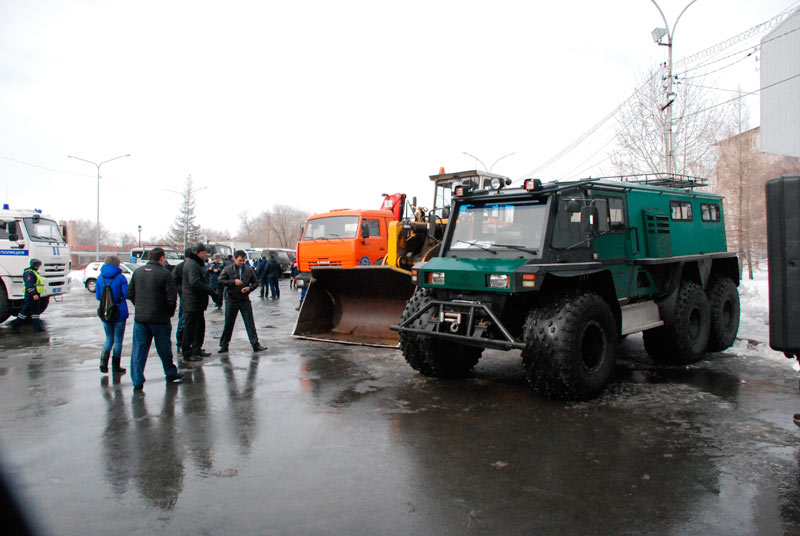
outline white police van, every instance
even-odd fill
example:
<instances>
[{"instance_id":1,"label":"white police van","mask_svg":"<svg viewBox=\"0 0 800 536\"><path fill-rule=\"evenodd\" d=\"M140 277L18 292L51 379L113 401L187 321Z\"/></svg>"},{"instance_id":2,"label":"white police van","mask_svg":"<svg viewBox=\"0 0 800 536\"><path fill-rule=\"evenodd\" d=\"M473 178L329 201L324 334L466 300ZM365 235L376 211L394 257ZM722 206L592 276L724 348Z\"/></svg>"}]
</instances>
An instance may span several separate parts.
<instances>
[{"instance_id":1,"label":"white police van","mask_svg":"<svg viewBox=\"0 0 800 536\"><path fill-rule=\"evenodd\" d=\"M42 214L40 210L11 210L7 204L0 211L0 322L7 320L9 316L18 314L23 304L24 292L23 271L30 266L30 259L37 258L43 263L38 272L45 279L45 290L42 296L41 307L42 312L47 308L51 296L58 296L69 292L68 277L70 266L70 251L65 238L65 230L58 225L55 220Z\"/></svg>"}]
</instances>

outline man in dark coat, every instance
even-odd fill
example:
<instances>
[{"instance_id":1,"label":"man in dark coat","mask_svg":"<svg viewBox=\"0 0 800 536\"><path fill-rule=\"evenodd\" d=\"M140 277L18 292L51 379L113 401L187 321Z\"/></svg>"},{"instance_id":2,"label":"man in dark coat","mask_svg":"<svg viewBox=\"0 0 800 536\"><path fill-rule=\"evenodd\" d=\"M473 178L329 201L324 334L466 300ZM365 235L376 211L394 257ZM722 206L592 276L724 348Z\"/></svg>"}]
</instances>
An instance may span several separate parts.
<instances>
[{"instance_id":1,"label":"man in dark coat","mask_svg":"<svg viewBox=\"0 0 800 536\"><path fill-rule=\"evenodd\" d=\"M165 267L166 263L165 253L162 248L153 248L149 253L149 262L135 271L128 286L127 297L135 307L131 363L131 378L135 391L141 391L145 381L144 370L151 343L154 339L157 352L161 360L167 382L179 382L183 376L174 365L170 339L171 327L171 318L175 313L177 298L177 293L169 270Z\"/></svg>"},{"instance_id":2,"label":"man in dark coat","mask_svg":"<svg viewBox=\"0 0 800 536\"><path fill-rule=\"evenodd\" d=\"M234 263L224 268L217 283L226 290L225 309L225 319L224 326L220 341L219 353L228 352L228 345L230 341L237 314L241 313L249 340L254 352L262 351L267 348L259 344L253 316L252 307L249 298L249 294L258 287L257 277L253 268L245 264L246 252L239 250L234 254Z\"/></svg>"},{"instance_id":3,"label":"man in dark coat","mask_svg":"<svg viewBox=\"0 0 800 536\"><path fill-rule=\"evenodd\" d=\"M176 330L176 344L178 356L182 354L182 346L184 327L182 291L182 280L183 268L185 261L191 252L191 248L186 248L183 253L184 261L178 264L172 271L172 277L178 296L178 322Z\"/></svg>"},{"instance_id":4,"label":"man in dark coat","mask_svg":"<svg viewBox=\"0 0 800 536\"><path fill-rule=\"evenodd\" d=\"M217 298L215 302L216 309L219 310L222 305L222 293L218 286L218 279L224 266L219 255L214 255L213 262L208 266L209 282L210 287L217 293Z\"/></svg>"},{"instance_id":5,"label":"man in dark coat","mask_svg":"<svg viewBox=\"0 0 800 536\"><path fill-rule=\"evenodd\" d=\"M260 298L265 298L267 294L268 289L267 284L267 277L266 272L267 262L266 257L262 256L262 257L256 268L256 273L260 287Z\"/></svg>"},{"instance_id":6,"label":"man in dark coat","mask_svg":"<svg viewBox=\"0 0 800 536\"><path fill-rule=\"evenodd\" d=\"M183 359L190 361L199 361L211 354L202 350L205 335L205 322L204 313L208 305L209 296L216 298L216 294L208 283L208 273L205 268L206 248L202 243L198 242L192 249L183 266L182 279L182 295L184 322L184 329L182 345Z\"/></svg>"},{"instance_id":7,"label":"man in dark coat","mask_svg":"<svg viewBox=\"0 0 800 536\"><path fill-rule=\"evenodd\" d=\"M279 282L280 277L282 276L283 270L274 253L270 253L269 260L266 267L266 273L270 289L271 299L279 299L280 295Z\"/></svg>"}]
</instances>

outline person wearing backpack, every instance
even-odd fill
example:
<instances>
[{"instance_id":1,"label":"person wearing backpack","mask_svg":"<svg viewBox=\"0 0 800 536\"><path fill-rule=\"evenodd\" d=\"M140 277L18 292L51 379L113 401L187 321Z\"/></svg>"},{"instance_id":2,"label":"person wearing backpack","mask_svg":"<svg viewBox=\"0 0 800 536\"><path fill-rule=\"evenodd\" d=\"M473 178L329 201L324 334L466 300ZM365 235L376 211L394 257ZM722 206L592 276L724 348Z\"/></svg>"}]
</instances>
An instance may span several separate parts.
<instances>
[{"instance_id":1,"label":"person wearing backpack","mask_svg":"<svg viewBox=\"0 0 800 536\"><path fill-rule=\"evenodd\" d=\"M126 300L128 287L128 283L120 268L120 259L115 256L107 256L96 283L96 298L100 303L98 314L105 330L106 338L100 358L100 373L108 373L109 356L112 358L112 375L123 375L127 370L121 367L121 355L126 323L129 314Z\"/></svg>"}]
</instances>

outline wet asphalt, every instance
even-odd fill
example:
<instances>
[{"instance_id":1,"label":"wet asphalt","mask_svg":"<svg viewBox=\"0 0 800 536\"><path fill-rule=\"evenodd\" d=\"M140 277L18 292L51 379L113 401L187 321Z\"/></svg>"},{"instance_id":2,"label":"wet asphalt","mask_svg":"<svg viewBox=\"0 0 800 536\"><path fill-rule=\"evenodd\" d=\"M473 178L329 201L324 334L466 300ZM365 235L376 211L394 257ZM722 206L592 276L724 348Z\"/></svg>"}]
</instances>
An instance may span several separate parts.
<instances>
[{"instance_id":1,"label":"wet asphalt","mask_svg":"<svg viewBox=\"0 0 800 536\"><path fill-rule=\"evenodd\" d=\"M283 281L281 300L253 299L256 323L265 352L253 355L239 319L229 355L213 355L199 364L179 364L187 376L182 384L166 385L158 356L151 350L143 396L134 396L128 373L117 382L97 369L103 334L92 295L78 287L42 315L48 333L14 335L8 323L0 327L0 450L7 477L14 483L31 519L42 534L76 535L115 534L357 535L564 534L800 534L800 428L791 423L791 414L800 410L797 376L786 363L727 353L714 354L690 368L656 367L645 355L640 336L627 337L622 346L619 366L604 395L584 403L544 400L526 386L518 352L486 352L471 378L447 381L423 377L407 367L399 351L305 341L291 337L297 297ZM214 353L222 327L222 313L208 310L206 349ZM132 325L129 320L123 354L129 362Z\"/></svg>"}]
</instances>

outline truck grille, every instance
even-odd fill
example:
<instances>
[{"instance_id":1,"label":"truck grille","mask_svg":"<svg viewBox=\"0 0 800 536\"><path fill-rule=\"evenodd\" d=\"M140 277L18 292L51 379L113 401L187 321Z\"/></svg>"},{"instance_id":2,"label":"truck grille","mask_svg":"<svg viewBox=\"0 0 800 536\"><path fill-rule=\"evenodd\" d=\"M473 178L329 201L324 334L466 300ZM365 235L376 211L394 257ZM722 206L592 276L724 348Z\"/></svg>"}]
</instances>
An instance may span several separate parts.
<instances>
[{"instance_id":1,"label":"truck grille","mask_svg":"<svg viewBox=\"0 0 800 536\"><path fill-rule=\"evenodd\" d=\"M44 274L62 274L66 272L66 263L45 263L44 266Z\"/></svg>"}]
</instances>

